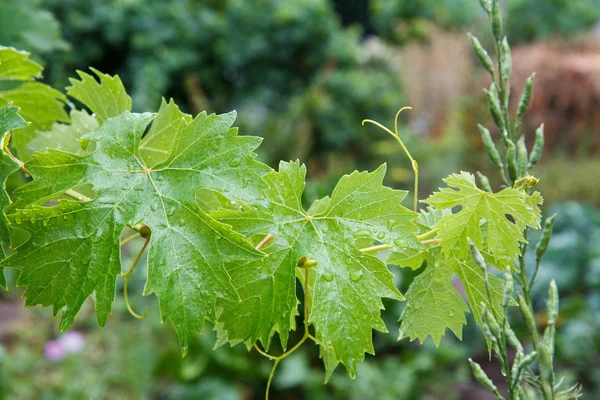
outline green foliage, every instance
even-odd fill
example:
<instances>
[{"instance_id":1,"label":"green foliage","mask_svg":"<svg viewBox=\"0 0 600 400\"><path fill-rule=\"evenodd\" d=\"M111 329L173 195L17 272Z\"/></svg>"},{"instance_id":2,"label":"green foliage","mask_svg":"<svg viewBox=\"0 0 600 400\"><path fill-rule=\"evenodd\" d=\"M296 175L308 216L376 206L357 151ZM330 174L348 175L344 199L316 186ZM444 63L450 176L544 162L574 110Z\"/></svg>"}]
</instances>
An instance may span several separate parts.
<instances>
[{"instance_id":1,"label":"green foliage","mask_svg":"<svg viewBox=\"0 0 600 400\"><path fill-rule=\"evenodd\" d=\"M396 0L392 1L380 0L373 0L371 4L371 17L375 28L379 34L391 41L401 43L416 39L425 39L430 31L431 25L436 24L445 28L455 28L469 24L475 19L478 10L473 5L471 0L422 0L410 1Z\"/></svg>"},{"instance_id":2,"label":"green foliage","mask_svg":"<svg viewBox=\"0 0 600 400\"><path fill-rule=\"evenodd\" d=\"M18 113L18 108L8 104L0 109L0 146L2 146L0 150L0 260L5 257L4 250L2 246L3 243L10 244L10 237L9 224L5 214L5 209L10 205L11 201L5 188L6 178L19 168L19 164L5 152L10 139L9 132L14 129L22 128L27 124ZM3 272L4 271L0 271L0 286L6 287L6 283Z\"/></svg>"},{"instance_id":3,"label":"green foliage","mask_svg":"<svg viewBox=\"0 0 600 400\"><path fill-rule=\"evenodd\" d=\"M506 29L510 32L514 42L529 41L536 39L545 39L553 36L564 37L592 28L600 19L600 2L596 0L581 0L577 1L563 0L510 0L507 6L507 25Z\"/></svg>"},{"instance_id":4,"label":"green foliage","mask_svg":"<svg viewBox=\"0 0 600 400\"><path fill-rule=\"evenodd\" d=\"M212 116L200 115L191 123L168 133L174 136L174 146L166 160L152 169L147 168L139 152L141 135L155 116L151 114L131 114L126 111L102 125L100 129L81 138L96 142L96 152L82 157L54 150L37 154L25 165L35 179L16 193L16 207L45 201L81 184L92 184L97 195L93 200L82 203L63 201L51 208L35 206L18 212L12 217L14 222L31 233L31 240L3 264L22 269L18 284L26 285L27 305L53 305L55 310L63 309L61 329L68 328L86 298L94 291L99 324L105 325L114 297L116 275L121 271L119 256L119 236L125 226L143 221L152 231L147 293L156 292L160 299L164 319L170 319L178 329L184 354L191 336L200 330L204 319L214 320L213 306L217 297L237 298L225 268L228 263L242 263L255 258L260 258L260 254L234 234L195 208L195 188L203 187L217 189L235 198L250 200L257 198L257 187L253 184L266 168L253 160L252 149L258 145L257 139L249 137L235 137L235 130L230 129L235 115ZM43 269L37 268L41 259L48 266ZM201 281L202 285L189 285Z\"/></svg>"},{"instance_id":5,"label":"green foliage","mask_svg":"<svg viewBox=\"0 0 600 400\"><path fill-rule=\"evenodd\" d=\"M458 213L442 217L438 225L439 230L438 236L442 241L444 255L455 255L464 259L469 254L468 237L472 240L477 247L487 250L497 260L504 260L508 263L520 254L520 243L525 241L523 231L527 225L536 229L540 227L540 216L538 206L543 201L537 191L531 197L522 191L511 188L504 189L498 193L488 193L477 188L474 176L463 171L460 175L454 174L443 180L451 188L444 188L432 195L424 202L439 209L448 209L458 206L462 208ZM483 218L485 225L482 230L481 222Z\"/></svg>"},{"instance_id":6,"label":"green foliage","mask_svg":"<svg viewBox=\"0 0 600 400\"><path fill-rule=\"evenodd\" d=\"M55 121L68 121L68 116L64 110L64 102L66 98L63 94L42 83L32 81L41 75L42 67L28 59L29 53L17 51L17 49L0 46L0 81L12 81L23 82L14 86L10 86L5 90L0 90L0 105L4 106L8 103L12 103L21 109L20 115L31 124L20 129L19 134L15 136L13 145L22 159L27 160L36 149L31 147L30 142L35 139L37 130L49 129Z\"/></svg>"},{"instance_id":7,"label":"green foliage","mask_svg":"<svg viewBox=\"0 0 600 400\"><path fill-rule=\"evenodd\" d=\"M307 212L302 209L301 202L306 168L296 163L280 163L279 172L273 172L265 177L269 185L266 193L270 209L246 212L224 211L217 215L218 219L229 224L249 237L267 232L274 236L273 244L264 249L269 254L260 267L250 267L247 272L239 275L240 280L234 283L242 299L241 303L226 303L221 317L230 339L269 342L270 335L277 329L282 339L282 347L286 346L290 316L297 302L295 295L295 277L298 260L307 255L316 261L316 267L309 269L309 282L302 281L304 286L309 285L312 295L307 317L314 326L322 347L334 352L334 364L325 363L330 368L341 361L354 377L357 361L363 361L365 352L374 353L370 330L387 331L379 315L382 306L380 297L388 297L398 300L403 298L393 283L393 276L379 258L361 251L354 242L359 240L362 245L379 241L403 248L420 246L413 234L417 229L411 221L415 214L399 205L406 193L383 187L384 165L372 173L355 173L342 177L331 196L315 202Z\"/></svg>"},{"instance_id":8,"label":"green foliage","mask_svg":"<svg viewBox=\"0 0 600 400\"><path fill-rule=\"evenodd\" d=\"M41 4L42 0L21 0L17 1L9 0L0 0L0 43L18 48L24 48L35 52L44 54L58 50L66 50L69 46L62 38L59 24L51 12L42 9Z\"/></svg>"},{"instance_id":9,"label":"green foliage","mask_svg":"<svg viewBox=\"0 0 600 400\"><path fill-rule=\"evenodd\" d=\"M469 307L490 348L500 359L512 400L523 392L523 373L531 386L549 399L559 392L552 363L558 311L558 288L552 283L548 305L549 323L543 335L538 335L530 294L540 263L529 281L525 264L528 229L540 227L542 197L538 192L529 193L538 180L528 175L527 147L509 113L510 48L503 32L498 1L494 0L487 9L498 50L498 78L487 93L491 109L507 150L503 161L486 129L482 129L486 145L507 187L492 194L488 179L481 179L487 191L479 190L471 173L453 174L444 180L447 185L424 201L431 209L417 215L418 167L397 133L375 123L396 138L410 159L415 173L414 212L400 205L408 193L383 186L386 165L371 172L353 172L340 178L331 195L314 201L307 210L301 205L305 190L306 167L298 162L280 162L278 172L255 160L254 150L260 145L260 138L236 135L235 112L220 115L201 113L194 118L180 111L173 101L163 100L158 113L132 113L132 102L119 78L93 70L98 79L81 71L66 92L92 112L71 110L72 124L65 124L64 95L52 93L53 108L34 108L32 85L54 91L34 81L0 93L3 99L21 106L24 119L33 122L26 132L14 108L3 108L20 155L41 148L21 167L33 180L13 192L4 239L26 235L0 265L21 271L16 285L25 286L26 305L52 306L54 315L61 311L60 329L70 328L88 296L93 298L98 323L104 326L112 310L118 274L124 276L124 301L135 318L127 296L127 283L144 251L148 247L147 276L144 293L158 295L162 321L169 319L175 326L184 356L207 320L215 325L218 345L243 343L274 362L267 385L267 397L277 366L309 339L318 344L327 382L340 362L353 378L366 353L374 354L373 331L388 332L382 314L384 299L403 300L397 284L384 260L416 270L425 265L407 290L407 304L401 316L400 336L423 341L430 335L437 346L448 327L460 339ZM258 3L250 12L242 2L200 6L195 11L222 10L233 24L241 14L255 17L273 9L276 24L251 18L250 29L263 25L271 29L268 45L277 48L277 27L293 28L295 19L307 17L300 11L329 12L320 0L305 1L299 9L276 1ZM512 302L512 271L518 272L519 304L536 351L528 355L507 322L508 307ZM22 54L10 48L0 76L31 80L41 71ZM361 96L344 95L344 73L332 72L314 80L316 86L368 109ZM138 236L145 240L129 271L122 273L121 245ZM244 51L227 51L234 66L238 55L249 56L240 62L260 70L262 45L250 43ZM302 286L304 334L288 351L291 330L295 330L298 304L296 278ZM356 54L337 58L344 69L364 82L367 78L356 66L377 70L371 61L358 64ZM476 362L471 364L477 379L499 397L496 388ZM2 182L22 164L9 154L7 135L3 147L9 160ZM260 348L258 342L268 351L276 333L284 353L275 357ZM247 26L224 32L232 44L239 44ZM457 292L452 281L453 274L461 280L470 308ZM488 265L507 272L505 281L488 271ZM522 371L535 358L540 375ZM319 133L330 146L346 143ZM518 351L510 367L507 343ZM288 95L274 78L273 93ZM138 232L134 236L120 239L127 227ZM238 87L251 94L255 89L241 81ZM164 3L152 2L151 6L166 11ZM3 209L11 199L3 192ZM353 41L357 36L349 35L338 39ZM307 72L305 86L316 67ZM487 67L494 80L494 64ZM380 257L374 253L385 250L389 253ZM63 134L56 143L47 141ZM294 58L287 54L283 64Z\"/></svg>"}]
</instances>

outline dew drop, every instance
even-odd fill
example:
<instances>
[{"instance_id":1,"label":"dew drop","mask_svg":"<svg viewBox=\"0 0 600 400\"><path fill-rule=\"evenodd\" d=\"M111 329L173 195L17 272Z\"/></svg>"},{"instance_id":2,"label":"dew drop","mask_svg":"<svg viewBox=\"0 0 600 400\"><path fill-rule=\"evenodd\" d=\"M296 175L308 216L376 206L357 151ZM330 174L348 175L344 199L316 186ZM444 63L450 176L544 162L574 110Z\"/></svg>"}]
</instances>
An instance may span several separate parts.
<instances>
[{"instance_id":1,"label":"dew drop","mask_svg":"<svg viewBox=\"0 0 600 400\"><path fill-rule=\"evenodd\" d=\"M392 230L394 226L396 223L396 221L391 219L389 220L388 220L387 224L387 228L388 230Z\"/></svg>"},{"instance_id":2,"label":"dew drop","mask_svg":"<svg viewBox=\"0 0 600 400\"><path fill-rule=\"evenodd\" d=\"M451 311L448 313L449 317L454 317L455 316L455 312Z\"/></svg>"},{"instance_id":3,"label":"dew drop","mask_svg":"<svg viewBox=\"0 0 600 400\"><path fill-rule=\"evenodd\" d=\"M232 167L236 167L240 165L240 163L239 159L234 159L230 161L229 165Z\"/></svg>"},{"instance_id":4,"label":"dew drop","mask_svg":"<svg viewBox=\"0 0 600 400\"><path fill-rule=\"evenodd\" d=\"M36 217L32 215L30 219L30 221L33 225L37 220L37 219Z\"/></svg>"},{"instance_id":5,"label":"dew drop","mask_svg":"<svg viewBox=\"0 0 600 400\"><path fill-rule=\"evenodd\" d=\"M69 219L68 218L68 217L65 213L63 216L64 221L65 220Z\"/></svg>"},{"instance_id":6,"label":"dew drop","mask_svg":"<svg viewBox=\"0 0 600 400\"><path fill-rule=\"evenodd\" d=\"M18 214L15 218L15 222L19 225L22 224L22 219Z\"/></svg>"},{"instance_id":7,"label":"dew drop","mask_svg":"<svg viewBox=\"0 0 600 400\"><path fill-rule=\"evenodd\" d=\"M91 237L92 242L96 243L98 242L102 239L100 233L97 232L96 234Z\"/></svg>"},{"instance_id":8,"label":"dew drop","mask_svg":"<svg viewBox=\"0 0 600 400\"><path fill-rule=\"evenodd\" d=\"M359 229L361 230L356 231L356 234L354 234L358 237L370 237L371 233L369 230L363 229Z\"/></svg>"},{"instance_id":9,"label":"dew drop","mask_svg":"<svg viewBox=\"0 0 600 400\"><path fill-rule=\"evenodd\" d=\"M88 265L90 263L91 259L89 256L90 255L85 255L81 260L82 264L84 265Z\"/></svg>"},{"instance_id":10,"label":"dew drop","mask_svg":"<svg viewBox=\"0 0 600 400\"><path fill-rule=\"evenodd\" d=\"M168 216L172 216L174 213L175 209L172 207L171 207L167 209L167 214Z\"/></svg>"},{"instance_id":11,"label":"dew drop","mask_svg":"<svg viewBox=\"0 0 600 400\"><path fill-rule=\"evenodd\" d=\"M395 246L400 247L398 248L403 248L407 247L407 241L403 239L396 239L394 242Z\"/></svg>"},{"instance_id":12,"label":"dew drop","mask_svg":"<svg viewBox=\"0 0 600 400\"><path fill-rule=\"evenodd\" d=\"M363 275L363 271L361 270L357 270L359 271L354 271L350 273L350 277L352 281L357 282L361 279Z\"/></svg>"},{"instance_id":13,"label":"dew drop","mask_svg":"<svg viewBox=\"0 0 600 400\"><path fill-rule=\"evenodd\" d=\"M48 219L43 219L42 221L42 225L45 227L48 226Z\"/></svg>"},{"instance_id":14,"label":"dew drop","mask_svg":"<svg viewBox=\"0 0 600 400\"><path fill-rule=\"evenodd\" d=\"M333 274L329 273L325 273L322 275L324 279L328 282L332 282L333 278Z\"/></svg>"},{"instance_id":15,"label":"dew drop","mask_svg":"<svg viewBox=\"0 0 600 400\"><path fill-rule=\"evenodd\" d=\"M378 232L376 236L378 240L384 240L386 235L384 231L379 231L381 232Z\"/></svg>"}]
</instances>

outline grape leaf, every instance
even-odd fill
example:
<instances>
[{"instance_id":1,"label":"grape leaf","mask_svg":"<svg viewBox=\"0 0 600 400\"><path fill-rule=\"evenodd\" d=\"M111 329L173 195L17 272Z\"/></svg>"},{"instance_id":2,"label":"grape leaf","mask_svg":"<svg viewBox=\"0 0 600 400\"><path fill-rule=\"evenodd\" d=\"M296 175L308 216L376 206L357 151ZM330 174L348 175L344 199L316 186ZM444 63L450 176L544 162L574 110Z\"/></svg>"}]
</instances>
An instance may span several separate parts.
<instances>
[{"instance_id":1,"label":"grape leaf","mask_svg":"<svg viewBox=\"0 0 600 400\"><path fill-rule=\"evenodd\" d=\"M444 260L430 260L433 262L427 264L423 272L416 277L411 284L406 294L407 304L400 318L401 324L399 332L399 339L409 337L411 341L418 338L422 343L430 335L437 346L448 327L459 339L462 339L462 325L466 323L465 313L468 309L463 299L456 291L452 285L452 268L448 266Z\"/></svg>"},{"instance_id":2,"label":"grape leaf","mask_svg":"<svg viewBox=\"0 0 600 400\"><path fill-rule=\"evenodd\" d=\"M418 338L422 342L430 335L437 346L448 327L459 339L462 339L462 326L466 321L464 313L469 311L464 301L452 284L452 277L455 273L460 279L465 290L471 311L477 324L481 324L481 303L485 304L488 309L494 309L499 316L503 314L502 303L504 281L496 276L489 274L488 280L492 301L490 302L486 294L484 272L471 259L465 260L459 260L455 258L446 258L441 254L440 247L436 246L427 252L427 264L423 272L416 277L406 294L407 304L400 318L401 324L400 328L399 339L407 337L412 341Z\"/></svg>"},{"instance_id":3,"label":"grape leaf","mask_svg":"<svg viewBox=\"0 0 600 400\"><path fill-rule=\"evenodd\" d=\"M29 53L21 52L15 49L0 46L0 81L5 80L26 81L15 87L8 90L0 91L0 107L10 102L20 108L20 115L31 124L16 131L12 136L12 145L16 150L21 160L27 160L35 150L29 148L29 144L36 136L36 131L49 129L55 121L68 121L68 116L63 107L66 98L63 94L40 82L30 82L35 78L40 77L42 67L28 59Z\"/></svg>"},{"instance_id":4,"label":"grape leaf","mask_svg":"<svg viewBox=\"0 0 600 400\"><path fill-rule=\"evenodd\" d=\"M222 210L213 215L248 237L270 234L275 237L264 250L270 256L230 273L242 302L224 301L220 304L222 311L219 320L228 332L230 339L259 340L268 347L269 340L274 331L279 332L284 348L290 326L290 315L296 307L295 280L298 261L305 256L317 261L317 266L311 269L313 285L310 289L309 320L314 326L317 335L329 351L324 355L326 363L330 368L340 362L344 363L351 375L355 375L357 361L363 361L365 352L373 353L372 329L387 331L380 315L382 296L400 300L402 296L393 283L393 276L382 261L374 255L363 252L355 246L355 239L369 235L371 240L401 247L421 247L414 234L417 229L412 221L418 215L400 205L407 193L383 187L382 182L386 170L385 164L372 173L356 172L341 178L331 197L319 200L306 212L301 205L306 169L297 162L282 162L278 172L274 171L264 177L269 185L266 195L270 205L269 209L258 208L246 211Z\"/></svg>"},{"instance_id":5,"label":"grape leaf","mask_svg":"<svg viewBox=\"0 0 600 400\"><path fill-rule=\"evenodd\" d=\"M144 223L152 229L148 258L148 278L144 294L156 293L160 301L162 320L170 319L177 329L183 352L187 351L190 338L202 328L204 319L215 320L214 306L217 296L234 300L238 298L226 270L263 257L243 237L217 222L195 206L195 191L201 187L218 190L231 197L250 201L258 196L260 177L270 169L255 160L253 151L260 142L259 138L238 136L231 127L236 113L208 116L201 114L188 124L184 124L171 134L175 136L173 148L164 162L151 168L146 166L139 152L139 142L149 123L156 117L152 114L133 114L126 112L108 120L96 131L86 134L81 139L96 141L96 151L89 155L81 156L55 150L36 154L26 165L35 180L16 192L15 203L20 206L36 203L11 215L12 223L27 230L32 238L3 262L4 266L21 269L17 284L25 287L26 305L53 305L55 314L62 309L61 330L69 327L86 298L93 294L99 323L105 325L114 297L116 275L121 271L119 238L124 226ZM85 202L61 201L54 207L40 206L64 191L82 184L92 184L97 196L93 200ZM230 167L231 160L235 160L237 168Z\"/></svg>"},{"instance_id":6,"label":"grape leaf","mask_svg":"<svg viewBox=\"0 0 600 400\"><path fill-rule=\"evenodd\" d=\"M109 118L117 116L125 111L131 111L132 102L123 85L118 75L112 76L103 73L93 68L90 68L99 79L98 81L91 75L81 71L76 71L81 80L70 78L71 86L66 88L68 95L76 99L86 105L94 114L100 124Z\"/></svg>"},{"instance_id":7,"label":"grape leaf","mask_svg":"<svg viewBox=\"0 0 600 400\"><path fill-rule=\"evenodd\" d=\"M10 198L5 188L6 179L19 168L19 164L13 160L10 156L6 154L4 150L8 144L9 138L8 132L14 129L22 128L27 124L18 113L19 108L8 104L0 109L0 143L2 147L0 151L0 248L0 260L4 259L5 255L1 243L10 244L10 233L7 219L5 213L5 209L11 202ZM2 268L0 268L0 287L7 287Z\"/></svg>"},{"instance_id":8,"label":"grape leaf","mask_svg":"<svg viewBox=\"0 0 600 400\"><path fill-rule=\"evenodd\" d=\"M38 132L36 137L30 142L29 147L32 151L43 151L49 147L53 149L60 150L76 154L82 154L85 152L79 140L83 134L96 130L99 126L97 120L85 110L73 110L70 114L70 124L60 123L53 124L50 130L45 132Z\"/></svg>"},{"instance_id":9,"label":"grape leaf","mask_svg":"<svg viewBox=\"0 0 600 400\"><path fill-rule=\"evenodd\" d=\"M32 80L36 78L40 78L43 67L35 62L29 59L30 53L18 50L11 47L5 47L0 45L0 80L19 80L21 81Z\"/></svg>"},{"instance_id":10,"label":"grape leaf","mask_svg":"<svg viewBox=\"0 0 600 400\"><path fill-rule=\"evenodd\" d=\"M472 240L477 247L485 249L496 259L514 260L520 253L519 242L525 242L523 231L527 225L538 229L540 221L538 205L541 201L541 196L537 195L528 199L524 191L511 188L507 188L495 194L486 192L476 187L474 175L461 171L461 175L453 174L443 180L450 188L443 188L429 197L424 202L439 209L448 209L458 206L463 207L460 211L454 214L443 216L437 226L439 230L437 237L442 240L443 253L447 256L456 256L465 260L469 255L468 237ZM483 220L486 224L487 233L484 247L484 239L480 225Z\"/></svg>"},{"instance_id":11,"label":"grape leaf","mask_svg":"<svg viewBox=\"0 0 600 400\"><path fill-rule=\"evenodd\" d=\"M189 124L192 119L190 115L182 113L172 99L168 104L163 97L161 105L161 111L155 119L149 131L144 137L140 145L140 152L145 161L148 166L152 166L157 164L164 160L168 155L173 144L174 136L170 133L174 130L176 131L181 125L185 123Z\"/></svg>"}]
</instances>

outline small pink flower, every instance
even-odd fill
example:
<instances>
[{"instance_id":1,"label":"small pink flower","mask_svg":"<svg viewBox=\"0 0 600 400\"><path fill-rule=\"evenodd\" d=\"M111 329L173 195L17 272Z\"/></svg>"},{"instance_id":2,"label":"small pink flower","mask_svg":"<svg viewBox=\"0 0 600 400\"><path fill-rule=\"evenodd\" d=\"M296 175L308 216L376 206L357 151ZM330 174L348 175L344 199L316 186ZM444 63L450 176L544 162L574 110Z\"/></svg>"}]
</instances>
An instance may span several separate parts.
<instances>
[{"instance_id":1,"label":"small pink flower","mask_svg":"<svg viewBox=\"0 0 600 400\"><path fill-rule=\"evenodd\" d=\"M83 334L77 331L70 331L65 333L58 338L59 343L62 345L64 351L68 354L78 353L82 351L85 344L85 340Z\"/></svg>"},{"instance_id":2,"label":"small pink flower","mask_svg":"<svg viewBox=\"0 0 600 400\"><path fill-rule=\"evenodd\" d=\"M61 360L65 358L66 354L65 350L61 344L58 340L51 340L46 343L44 350L45 356L48 360L56 362Z\"/></svg>"}]
</instances>

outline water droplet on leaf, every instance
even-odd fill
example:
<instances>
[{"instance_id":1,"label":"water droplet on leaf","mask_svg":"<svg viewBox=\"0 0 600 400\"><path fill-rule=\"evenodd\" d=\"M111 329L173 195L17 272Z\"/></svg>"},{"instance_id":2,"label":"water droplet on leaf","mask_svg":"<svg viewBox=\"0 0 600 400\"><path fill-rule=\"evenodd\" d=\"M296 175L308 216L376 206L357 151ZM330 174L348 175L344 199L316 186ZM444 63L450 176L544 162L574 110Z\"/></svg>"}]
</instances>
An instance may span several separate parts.
<instances>
[{"instance_id":1,"label":"water droplet on leaf","mask_svg":"<svg viewBox=\"0 0 600 400\"><path fill-rule=\"evenodd\" d=\"M328 282L331 282L333 279L333 274L329 273L325 273L322 275L324 279Z\"/></svg>"},{"instance_id":2,"label":"water droplet on leaf","mask_svg":"<svg viewBox=\"0 0 600 400\"><path fill-rule=\"evenodd\" d=\"M350 277L352 281L357 282L361 279L363 275L363 271L361 270L357 270L359 271L354 271L350 273Z\"/></svg>"},{"instance_id":3,"label":"water droplet on leaf","mask_svg":"<svg viewBox=\"0 0 600 400\"><path fill-rule=\"evenodd\" d=\"M407 247L407 241L403 239L396 239L394 242L394 244L398 247L403 248Z\"/></svg>"}]
</instances>

